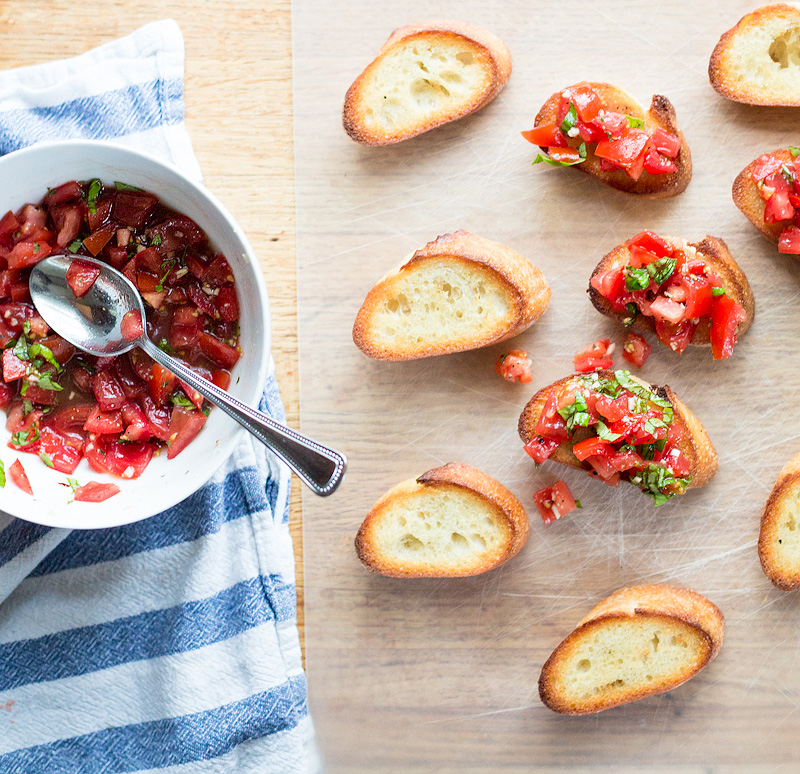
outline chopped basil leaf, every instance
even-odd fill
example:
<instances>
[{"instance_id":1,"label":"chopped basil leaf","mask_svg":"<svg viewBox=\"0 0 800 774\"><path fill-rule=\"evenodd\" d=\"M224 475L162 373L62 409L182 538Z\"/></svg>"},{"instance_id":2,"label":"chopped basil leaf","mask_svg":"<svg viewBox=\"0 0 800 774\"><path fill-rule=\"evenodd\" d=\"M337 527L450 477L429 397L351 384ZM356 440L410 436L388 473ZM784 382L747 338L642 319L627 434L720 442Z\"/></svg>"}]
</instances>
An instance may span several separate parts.
<instances>
[{"instance_id":1,"label":"chopped basil leaf","mask_svg":"<svg viewBox=\"0 0 800 774\"><path fill-rule=\"evenodd\" d=\"M161 349L168 354L172 354L175 350L171 347L165 338L163 338L158 342L157 346Z\"/></svg>"},{"instance_id":2,"label":"chopped basil leaf","mask_svg":"<svg viewBox=\"0 0 800 774\"><path fill-rule=\"evenodd\" d=\"M4 465L2 461L0 461L0 488L4 488L5 486L5 470Z\"/></svg>"},{"instance_id":3,"label":"chopped basil leaf","mask_svg":"<svg viewBox=\"0 0 800 774\"><path fill-rule=\"evenodd\" d=\"M38 440L40 436L37 425L34 423L28 430L20 431L12 434L11 441L15 446L26 446Z\"/></svg>"},{"instance_id":4,"label":"chopped basil leaf","mask_svg":"<svg viewBox=\"0 0 800 774\"><path fill-rule=\"evenodd\" d=\"M567 133L574 127L578 119L574 103L570 101L568 106L568 110L560 126L561 132Z\"/></svg>"},{"instance_id":5,"label":"chopped basil leaf","mask_svg":"<svg viewBox=\"0 0 800 774\"><path fill-rule=\"evenodd\" d=\"M665 422L655 417L648 417L645 421L643 427L644 431L654 436L656 431L661 428L665 428L666 426Z\"/></svg>"},{"instance_id":6,"label":"chopped basil leaf","mask_svg":"<svg viewBox=\"0 0 800 774\"><path fill-rule=\"evenodd\" d=\"M40 252L41 250L41 248L38 242L34 242L34 254L36 254Z\"/></svg>"},{"instance_id":7,"label":"chopped basil leaf","mask_svg":"<svg viewBox=\"0 0 800 774\"><path fill-rule=\"evenodd\" d=\"M629 371L619 370L615 372L615 377L620 386L638 396L663 408L668 408L672 413L672 407L671 403L646 387L633 380ZM664 412L665 420L667 412Z\"/></svg>"},{"instance_id":8,"label":"chopped basil leaf","mask_svg":"<svg viewBox=\"0 0 800 774\"><path fill-rule=\"evenodd\" d=\"M122 191L143 192L143 189L119 181L115 181L114 185L118 191Z\"/></svg>"},{"instance_id":9,"label":"chopped basil leaf","mask_svg":"<svg viewBox=\"0 0 800 774\"><path fill-rule=\"evenodd\" d=\"M156 234L151 240L150 242L150 246L156 246L156 247L161 245L163 241L163 239L160 234Z\"/></svg>"},{"instance_id":10,"label":"chopped basil leaf","mask_svg":"<svg viewBox=\"0 0 800 774\"><path fill-rule=\"evenodd\" d=\"M794 172L785 164L781 164L780 170L787 182L792 183L794 182Z\"/></svg>"},{"instance_id":11,"label":"chopped basil leaf","mask_svg":"<svg viewBox=\"0 0 800 774\"><path fill-rule=\"evenodd\" d=\"M628 326L632 325L635 319L639 312L638 306L634 302L630 302L626 304L628 316L623 319L624 326Z\"/></svg>"},{"instance_id":12,"label":"chopped basil leaf","mask_svg":"<svg viewBox=\"0 0 800 774\"><path fill-rule=\"evenodd\" d=\"M23 399L23 416L26 416L32 412L34 408L32 401L27 399Z\"/></svg>"},{"instance_id":13,"label":"chopped basil leaf","mask_svg":"<svg viewBox=\"0 0 800 774\"><path fill-rule=\"evenodd\" d=\"M675 258L668 257L661 258L647 265L646 270L655 283L659 285L663 284L674 273L677 263Z\"/></svg>"},{"instance_id":14,"label":"chopped basil leaf","mask_svg":"<svg viewBox=\"0 0 800 774\"><path fill-rule=\"evenodd\" d=\"M585 398L581 392L576 392L573 403L562 408L558 409L557 413L565 420L568 433L572 434L575 426L587 427L591 423L592 419L591 415L587 412L587 406Z\"/></svg>"},{"instance_id":15,"label":"chopped basil leaf","mask_svg":"<svg viewBox=\"0 0 800 774\"><path fill-rule=\"evenodd\" d=\"M56 372L60 372L62 368L61 364L57 361L52 352L47 346L39 343L28 344L28 352L30 357L41 357L56 368Z\"/></svg>"},{"instance_id":16,"label":"chopped basil leaf","mask_svg":"<svg viewBox=\"0 0 800 774\"><path fill-rule=\"evenodd\" d=\"M655 463L650 463L644 468L631 478L631 482L640 487L644 492L652 495L656 506L664 503L679 491L683 491L691 481L691 477L681 478L676 476L665 466ZM665 489L674 489L677 485L677 491L665 491Z\"/></svg>"},{"instance_id":17,"label":"chopped basil leaf","mask_svg":"<svg viewBox=\"0 0 800 774\"><path fill-rule=\"evenodd\" d=\"M587 154L585 141L580 144L577 149L580 158L570 161L563 161L554 159L544 154L539 154L532 163L533 164L544 162L552 166L571 166L583 162L586 158Z\"/></svg>"},{"instance_id":18,"label":"chopped basil leaf","mask_svg":"<svg viewBox=\"0 0 800 774\"><path fill-rule=\"evenodd\" d=\"M596 372L586 374L580 377L580 382L595 391L606 395L613 398L617 397L620 388L617 382L612 378L601 376Z\"/></svg>"},{"instance_id":19,"label":"chopped basil leaf","mask_svg":"<svg viewBox=\"0 0 800 774\"><path fill-rule=\"evenodd\" d=\"M82 240L76 239L68 245L68 249L72 254L77 253L80 249L82 245Z\"/></svg>"},{"instance_id":20,"label":"chopped basil leaf","mask_svg":"<svg viewBox=\"0 0 800 774\"><path fill-rule=\"evenodd\" d=\"M87 196L88 211L93 214L97 212L96 200L102 189L102 181L96 178L91 180Z\"/></svg>"},{"instance_id":21,"label":"chopped basil leaf","mask_svg":"<svg viewBox=\"0 0 800 774\"><path fill-rule=\"evenodd\" d=\"M640 444L637 448L633 449L638 452L643 459L648 460L653 460L655 452L655 444Z\"/></svg>"},{"instance_id":22,"label":"chopped basil leaf","mask_svg":"<svg viewBox=\"0 0 800 774\"><path fill-rule=\"evenodd\" d=\"M171 395L170 399L174 406L178 406L189 409L195 409L195 404L180 391L177 391Z\"/></svg>"},{"instance_id":23,"label":"chopped basil leaf","mask_svg":"<svg viewBox=\"0 0 800 774\"><path fill-rule=\"evenodd\" d=\"M602 440L613 442L619 440L622 436L622 434L613 432L609 429L605 423L601 421L597 421L595 427L598 437Z\"/></svg>"},{"instance_id":24,"label":"chopped basil leaf","mask_svg":"<svg viewBox=\"0 0 800 774\"><path fill-rule=\"evenodd\" d=\"M175 259L162 263L161 268L163 269L165 265L167 266L166 271L160 279L154 288L156 292L161 292L165 289L163 283L172 271L175 265Z\"/></svg>"},{"instance_id":25,"label":"chopped basil leaf","mask_svg":"<svg viewBox=\"0 0 800 774\"><path fill-rule=\"evenodd\" d=\"M727 293L725 289L721 287L712 287L712 297L716 297L728 294Z\"/></svg>"},{"instance_id":26,"label":"chopped basil leaf","mask_svg":"<svg viewBox=\"0 0 800 774\"><path fill-rule=\"evenodd\" d=\"M575 502L576 507L580 509L584 508L583 507L580 501L576 499Z\"/></svg>"},{"instance_id":27,"label":"chopped basil leaf","mask_svg":"<svg viewBox=\"0 0 800 774\"><path fill-rule=\"evenodd\" d=\"M95 368L89 363L80 358L76 358L72 360L71 359L70 363L76 365L92 375L95 373Z\"/></svg>"},{"instance_id":28,"label":"chopped basil leaf","mask_svg":"<svg viewBox=\"0 0 800 774\"><path fill-rule=\"evenodd\" d=\"M40 375L36 386L42 389L53 391L59 391L64 390L62 386L52 380L52 373L46 372Z\"/></svg>"},{"instance_id":29,"label":"chopped basil leaf","mask_svg":"<svg viewBox=\"0 0 800 774\"><path fill-rule=\"evenodd\" d=\"M628 265L625 269L625 275L624 279L627 290L633 292L639 290L644 290L648 288L650 284L651 278L650 274L646 268L635 268Z\"/></svg>"},{"instance_id":30,"label":"chopped basil leaf","mask_svg":"<svg viewBox=\"0 0 800 774\"><path fill-rule=\"evenodd\" d=\"M628 121L629 128L638 128L636 129L642 128L644 124L642 120L626 114L625 118L626 117Z\"/></svg>"},{"instance_id":31,"label":"chopped basil leaf","mask_svg":"<svg viewBox=\"0 0 800 774\"><path fill-rule=\"evenodd\" d=\"M206 417L209 416L210 412L210 407L205 405L204 405L201 410L201 414L202 412Z\"/></svg>"},{"instance_id":32,"label":"chopped basil leaf","mask_svg":"<svg viewBox=\"0 0 800 774\"><path fill-rule=\"evenodd\" d=\"M788 148L792 156L795 157L800 156L800 147L790 146Z\"/></svg>"},{"instance_id":33,"label":"chopped basil leaf","mask_svg":"<svg viewBox=\"0 0 800 774\"><path fill-rule=\"evenodd\" d=\"M71 488L73 493L77 490L80 486L79 482L76 479L68 477L67 480L68 483Z\"/></svg>"},{"instance_id":34,"label":"chopped basil leaf","mask_svg":"<svg viewBox=\"0 0 800 774\"><path fill-rule=\"evenodd\" d=\"M40 450L39 455L45 465L51 468L54 468L54 464L52 460L49 455Z\"/></svg>"},{"instance_id":35,"label":"chopped basil leaf","mask_svg":"<svg viewBox=\"0 0 800 774\"><path fill-rule=\"evenodd\" d=\"M12 350L14 355L21 360L29 360L27 339L24 334L19 336L14 345Z\"/></svg>"}]
</instances>

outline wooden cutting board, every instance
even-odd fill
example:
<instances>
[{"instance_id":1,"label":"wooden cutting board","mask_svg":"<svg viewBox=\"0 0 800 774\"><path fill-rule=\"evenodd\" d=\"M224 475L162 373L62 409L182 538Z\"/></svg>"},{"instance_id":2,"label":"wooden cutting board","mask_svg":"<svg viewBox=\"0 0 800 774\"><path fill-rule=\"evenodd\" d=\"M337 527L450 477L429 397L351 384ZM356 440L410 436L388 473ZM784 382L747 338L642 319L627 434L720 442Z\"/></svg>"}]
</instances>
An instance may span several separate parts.
<instances>
[{"instance_id":1,"label":"wooden cutting board","mask_svg":"<svg viewBox=\"0 0 800 774\"><path fill-rule=\"evenodd\" d=\"M328 772L507 772L588 770L725 772L793 770L800 722L800 672L796 668L800 638L800 596L776 591L761 572L755 550L760 512L782 465L799 449L800 262L778 254L735 209L730 194L734 176L761 152L800 142L800 111L739 106L717 96L707 81L708 58L720 35L753 6L741 0L724 3L543 0L535 4L515 0L388 4L354 0L346 5L300 0L293 7L296 165L302 428L350 455L349 476L334 498L304 500L307 660L312 711ZM708 233L724 238L751 281L757 304L756 321L729 361L713 362L707 349L692 349L680 357L657 346L641 374L650 381L670 384L706 426L720 456L720 472L709 485L659 508L630 486L613 489L551 463L536 471L516 435L517 417L533 391L570 372L574 354L602 335L621 343L622 331L594 311L585 293L591 271L604 253L644 228L697 241ZM370 285L417 247L458 227L507 244L539 266L554 289L546 316L514 341L534 357L534 383L528 386L505 384L492 371L502 347L402 364L368 362L352 344L350 327ZM550 652L599 599L622 586L661 581L690 587L713 600L727 616L727 637L717 660L697 678L672 692L588 718L557 717L538 701L539 670ZM351 542L370 505L392 484L452 459L476 465L511 488L531 511L531 540L513 562L472 580L403 581L371 575L358 563ZM395 27L432 17L461 19L483 25L504 39L514 55L514 71L503 93L479 114L394 147L361 148L342 132L340 114L345 90ZM674 200L647 202L612 191L570 170L530 165L536 150L519 137L550 93L583 79L614 82L645 103L657 92L671 99L694 156L694 177L686 192ZM548 527L538 519L531 494L563 477L585 508Z\"/></svg>"}]
</instances>

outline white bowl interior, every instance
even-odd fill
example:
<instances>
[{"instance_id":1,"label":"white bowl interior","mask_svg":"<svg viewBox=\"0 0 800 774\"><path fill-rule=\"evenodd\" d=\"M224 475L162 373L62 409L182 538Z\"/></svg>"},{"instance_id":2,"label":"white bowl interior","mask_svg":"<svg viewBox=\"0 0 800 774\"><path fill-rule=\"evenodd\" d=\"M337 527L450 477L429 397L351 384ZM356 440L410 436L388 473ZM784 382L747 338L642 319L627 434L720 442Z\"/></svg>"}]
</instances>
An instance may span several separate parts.
<instances>
[{"instance_id":1,"label":"white bowl interior","mask_svg":"<svg viewBox=\"0 0 800 774\"><path fill-rule=\"evenodd\" d=\"M79 141L39 144L0 158L0 216L9 210L17 211L25 202L39 202L49 188L73 179L83 180L97 177L109 185L119 181L151 191L166 205L192 218L208 234L212 247L226 256L233 270L239 301L242 357L233 369L230 393L248 405L257 406L267 377L270 347L269 309L261 271L250 244L235 221L214 196L188 179L174 168L144 154L109 143ZM195 440L176 458L168 461L163 453L153 460L138 480L126 480L93 471L83 459L72 477L82 484L90 480L116 482L122 492L103 503L70 502L72 495L64 474L47 468L37 456L8 448L9 435L0 416L0 457L5 465L7 483L0 493L2 511L44 525L78 528L111 527L149 517L179 502L201 487L229 456L246 431L216 408ZM9 480L8 468L19 457L33 488L34 496L26 495Z\"/></svg>"}]
</instances>

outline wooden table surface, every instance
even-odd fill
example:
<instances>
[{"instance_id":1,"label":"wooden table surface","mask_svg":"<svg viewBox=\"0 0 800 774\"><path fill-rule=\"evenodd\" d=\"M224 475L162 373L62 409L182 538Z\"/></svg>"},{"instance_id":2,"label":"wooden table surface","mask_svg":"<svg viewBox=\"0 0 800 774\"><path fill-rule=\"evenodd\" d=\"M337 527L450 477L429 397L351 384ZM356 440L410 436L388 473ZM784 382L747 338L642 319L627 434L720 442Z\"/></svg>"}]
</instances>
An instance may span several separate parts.
<instances>
[{"instance_id":1,"label":"wooden table surface","mask_svg":"<svg viewBox=\"0 0 800 774\"><path fill-rule=\"evenodd\" d=\"M292 122L291 13L289 0L174 0L167 4L153 0L110 0L99 5L65 0L0 0L0 69L14 68L72 56L127 34L149 22L171 17L177 21L185 38L185 84L186 124L208 188L216 194L242 225L260 259L270 299L273 329L272 349L289 426L299 427L297 352L295 234ZM291 526L295 548L298 588L298 622L303 643L303 601L300 484L294 479L291 508Z\"/></svg>"}]
</instances>

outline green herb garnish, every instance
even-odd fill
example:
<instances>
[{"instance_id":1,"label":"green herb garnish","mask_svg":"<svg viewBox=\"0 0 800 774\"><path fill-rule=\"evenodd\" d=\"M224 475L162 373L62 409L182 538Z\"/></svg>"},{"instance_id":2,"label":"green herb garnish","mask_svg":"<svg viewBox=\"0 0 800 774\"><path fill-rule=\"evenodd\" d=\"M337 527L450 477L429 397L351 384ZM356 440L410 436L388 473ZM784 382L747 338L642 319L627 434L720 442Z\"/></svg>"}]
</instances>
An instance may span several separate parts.
<instances>
[{"instance_id":1,"label":"green herb garnish","mask_svg":"<svg viewBox=\"0 0 800 774\"><path fill-rule=\"evenodd\" d=\"M68 249L72 254L77 253L80 249L82 245L82 240L76 239L68 245Z\"/></svg>"},{"instance_id":2,"label":"green herb garnish","mask_svg":"<svg viewBox=\"0 0 800 774\"><path fill-rule=\"evenodd\" d=\"M585 141L580 144L577 149L580 158L570 161L563 161L554 159L544 154L539 154L532 163L533 164L544 162L552 166L571 166L583 162L586 158L587 154Z\"/></svg>"},{"instance_id":3,"label":"green herb garnish","mask_svg":"<svg viewBox=\"0 0 800 774\"><path fill-rule=\"evenodd\" d=\"M75 479L73 478L67 477L67 481L73 493L77 490L80 486L79 482Z\"/></svg>"},{"instance_id":4,"label":"green herb garnish","mask_svg":"<svg viewBox=\"0 0 800 774\"><path fill-rule=\"evenodd\" d=\"M644 124L643 120L634 117L626 114L625 116L628 121L629 128L638 128L636 129L642 128Z\"/></svg>"},{"instance_id":5,"label":"green herb garnish","mask_svg":"<svg viewBox=\"0 0 800 774\"><path fill-rule=\"evenodd\" d=\"M163 241L163 239L161 235L157 234L151 239L150 244L150 246L154 246L156 247L161 245Z\"/></svg>"},{"instance_id":6,"label":"green herb garnish","mask_svg":"<svg viewBox=\"0 0 800 774\"><path fill-rule=\"evenodd\" d=\"M791 155L794 157L800 156L800 147L790 146L788 148Z\"/></svg>"},{"instance_id":7,"label":"green herb garnish","mask_svg":"<svg viewBox=\"0 0 800 774\"><path fill-rule=\"evenodd\" d=\"M602 440L613 442L622 438L622 434L610 431L610 430L604 422L598 421L595 426L598 437Z\"/></svg>"},{"instance_id":8,"label":"green herb garnish","mask_svg":"<svg viewBox=\"0 0 800 774\"><path fill-rule=\"evenodd\" d=\"M166 271L155 286L155 292L162 292L164 288L163 284L166 279L174 268L176 263L174 259L173 259L161 264L161 268L163 269L166 263L167 267Z\"/></svg>"},{"instance_id":9,"label":"green herb garnish","mask_svg":"<svg viewBox=\"0 0 800 774\"><path fill-rule=\"evenodd\" d=\"M576 499L575 502L576 507L580 509L584 508L583 507L580 501Z\"/></svg>"},{"instance_id":10,"label":"green herb garnish","mask_svg":"<svg viewBox=\"0 0 800 774\"><path fill-rule=\"evenodd\" d=\"M177 406L188 409L195 409L195 404L180 391L176 391L171 395L170 399L174 406Z\"/></svg>"},{"instance_id":11,"label":"green herb garnish","mask_svg":"<svg viewBox=\"0 0 800 774\"><path fill-rule=\"evenodd\" d=\"M716 297L728 294L727 293L727 292L724 288L720 287L712 287L712 297Z\"/></svg>"},{"instance_id":12,"label":"green herb garnish","mask_svg":"<svg viewBox=\"0 0 800 774\"><path fill-rule=\"evenodd\" d=\"M143 192L143 189L136 187L120 181L115 181L114 185L118 191L122 191Z\"/></svg>"},{"instance_id":13,"label":"green herb garnish","mask_svg":"<svg viewBox=\"0 0 800 774\"><path fill-rule=\"evenodd\" d=\"M568 110L560 126L561 131L567 134L575 125L578 119L576 109L574 103L570 101L568 106Z\"/></svg>"},{"instance_id":14,"label":"green herb garnish","mask_svg":"<svg viewBox=\"0 0 800 774\"><path fill-rule=\"evenodd\" d=\"M87 196L88 211L92 214L96 213L97 209L96 203L103 186L102 181L96 178L91 180Z\"/></svg>"},{"instance_id":15,"label":"green herb garnish","mask_svg":"<svg viewBox=\"0 0 800 774\"><path fill-rule=\"evenodd\" d=\"M663 284L673 274L677 264L676 258L667 257L661 258L647 265L646 270L655 283L659 285Z\"/></svg>"},{"instance_id":16,"label":"green herb garnish","mask_svg":"<svg viewBox=\"0 0 800 774\"><path fill-rule=\"evenodd\" d=\"M19 447L28 445L38 440L40 436L38 429L35 422L29 429L17 432L12 434L11 439L12 444Z\"/></svg>"},{"instance_id":17,"label":"green herb garnish","mask_svg":"<svg viewBox=\"0 0 800 774\"><path fill-rule=\"evenodd\" d=\"M622 320L625 326L631 326L639 312L639 310L636 304L632 302L626 303L626 309L629 315Z\"/></svg>"},{"instance_id":18,"label":"green herb garnish","mask_svg":"<svg viewBox=\"0 0 800 774\"><path fill-rule=\"evenodd\" d=\"M655 463L650 463L630 478L631 482L640 487L642 491L653 496L655 506L660 505L668 501L673 495L683 491L691 481L691 476L685 478L677 477L665 466ZM663 490L674 487L676 491L668 492Z\"/></svg>"},{"instance_id":19,"label":"green herb garnish","mask_svg":"<svg viewBox=\"0 0 800 774\"><path fill-rule=\"evenodd\" d=\"M0 488L4 488L5 486L5 470L4 465L2 461L0 461Z\"/></svg>"},{"instance_id":20,"label":"green herb garnish","mask_svg":"<svg viewBox=\"0 0 800 774\"><path fill-rule=\"evenodd\" d=\"M620 386L638 396L665 409L669 409L670 418L667 419L667 411L663 411L664 417L664 421L668 423L672 421L672 408L671 403L648 388L642 385L633 379L629 371L623 370L618 370L613 373L617 381Z\"/></svg>"},{"instance_id":21,"label":"green herb garnish","mask_svg":"<svg viewBox=\"0 0 800 774\"><path fill-rule=\"evenodd\" d=\"M587 427L591 423L592 417L587 411L587 405L584 397L581 392L576 392L574 398L573 403L557 410L557 412L566 422L568 434L572 434L575 426Z\"/></svg>"},{"instance_id":22,"label":"green herb garnish","mask_svg":"<svg viewBox=\"0 0 800 774\"><path fill-rule=\"evenodd\" d=\"M54 468L54 464L52 460L49 455L42 451L39 451L39 457L41 458L45 465L51 468Z\"/></svg>"},{"instance_id":23,"label":"green herb garnish","mask_svg":"<svg viewBox=\"0 0 800 774\"><path fill-rule=\"evenodd\" d=\"M39 388L51 391L62 391L63 387L52 379L52 374L49 372L45 372L40 375L36 384Z\"/></svg>"},{"instance_id":24,"label":"green herb garnish","mask_svg":"<svg viewBox=\"0 0 800 774\"><path fill-rule=\"evenodd\" d=\"M628 265L625 269L625 274L624 279L627 290L632 292L640 290L644 290L649 287L651 280L651 276L647 268L642 267L637 269Z\"/></svg>"}]
</instances>

